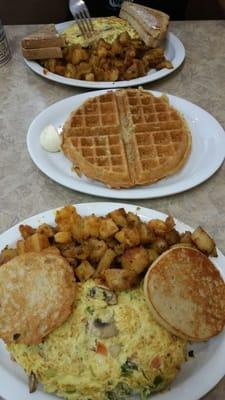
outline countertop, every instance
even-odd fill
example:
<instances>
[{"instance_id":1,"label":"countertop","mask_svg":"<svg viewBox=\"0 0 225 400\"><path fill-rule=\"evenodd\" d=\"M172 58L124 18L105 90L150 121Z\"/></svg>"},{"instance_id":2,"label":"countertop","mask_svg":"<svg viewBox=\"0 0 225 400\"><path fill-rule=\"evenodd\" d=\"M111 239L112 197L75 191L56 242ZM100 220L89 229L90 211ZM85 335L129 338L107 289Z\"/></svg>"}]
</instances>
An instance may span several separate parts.
<instances>
[{"instance_id":1,"label":"countertop","mask_svg":"<svg viewBox=\"0 0 225 400\"><path fill-rule=\"evenodd\" d=\"M23 37L35 30L38 26L5 26L13 56L11 61L0 69L0 233L4 231L25 218L45 210L61 206L67 203L77 203L103 201L108 201L104 198L95 197L70 190L52 181L37 169L30 158L26 146L26 136L29 125L37 114L54 102L75 94L82 93L82 89L54 83L40 77L33 72L24 64L20 51L20 42ZM225 38L225 21L178 21L171 23L170 28L182 41L186 50L186 59L182 66L172 74L161 80L145 85L147 89L159 90L182 97L199 105L210 113L225 127L225 105L224 74L225 56L224 48ZM194 227L201 225L214 237L219 248L225 253L225 163L221 168L207 181L195 188L184 193L162 198L150 200L137 200L132 203L172 214L177 218ZM202 399L206 400L224 400L225 392L225 377L214 389Z\"/></svg>"}]
</instances>

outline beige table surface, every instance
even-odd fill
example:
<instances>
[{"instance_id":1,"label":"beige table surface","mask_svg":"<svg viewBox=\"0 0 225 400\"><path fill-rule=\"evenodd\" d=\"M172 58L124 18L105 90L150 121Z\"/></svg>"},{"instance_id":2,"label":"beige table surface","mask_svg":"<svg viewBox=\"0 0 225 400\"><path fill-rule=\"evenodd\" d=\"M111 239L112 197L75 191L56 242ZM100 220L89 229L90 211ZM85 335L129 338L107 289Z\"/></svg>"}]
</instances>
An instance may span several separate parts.
<instances>
[{"instance_id":1,"label":"beige table surface","mask_svg":"<svg viewBox=\"0 0 225 400\"><path fill-rule=\"evenodd\" d=\"M31 160L26 148L26 135L29 126L34 117L52 103L72 95L82 93L82 89L60 85L41 78L33 72L24 64L20 51L20 42L23 37L35 30L36 26L7 26L6 30L13 56L12 61L0 69L0 233L4 231L25 218L45 210L61 206L67 203L106 201L108 199L95 197L70 190L52 181L38 170ZM181 68L166 78L146 85L145 88L158 90L186 98L204 108L209 112L225 127L225 55L224 47L225 39L225 21L187 21L185 22L171 22L171 29L182 41L186 50L186 59ZM200 224L206 228L214 237L218 246L225 254L225 163L214 176L198 187L181 194L154 200L135 200L136 204L156 209L163 212L172 214L186 223L194 227ZM203 400L225 400L225 377L212 391L205 396Z\"/></svg>"}]
</instances>

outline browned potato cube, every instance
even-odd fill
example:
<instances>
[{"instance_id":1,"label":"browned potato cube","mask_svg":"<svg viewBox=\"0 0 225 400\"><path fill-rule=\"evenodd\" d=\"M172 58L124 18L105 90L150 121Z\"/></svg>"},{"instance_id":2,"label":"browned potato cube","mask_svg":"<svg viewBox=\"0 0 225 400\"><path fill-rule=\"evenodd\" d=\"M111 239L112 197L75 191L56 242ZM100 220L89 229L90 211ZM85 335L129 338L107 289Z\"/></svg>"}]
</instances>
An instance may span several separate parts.
<instances>
[{"instance_id":1,"label":"browned potato cube","mask_svg":"<svg viewBox=\"0 0 225 400\"><path fill-rule=\"evenodd\" d=\"M173 245L180 242L180 234L174 229L172 229L172 230L166 233L164 237L169 246Z\"/></svg>"},{"instance_id":2,"label":"browned potato cube","mask_svg":"<svg viewBox=\"0 0 225 400\"><path fill-rule=\"evenodd\" d=\"M94 263L98 263L103 256L107 249L107 247L106 243L102 240L92 238L88 240L88 244L90 249L89 260Z\"/></svg>"},{"instance_id":3,"label":"browned potato cube","mask_svg":"<svg viewBox=\"0 0 225 400\"><path fill-rule=\"evenodd\" d=\"M126 213L124 209L122 208L115 210L109 213L108 216L112 218L116 225L120 227L123 227L127 225Z\"/></svg>"},{"instance_id":4,"label":"browned potato cube","mask_svg":"<svg viewBox=\"0 0 225 400\"><path fill-rule=\"evenodd\" d=\"M84 220L82 218L78 221L80 222L74 223L71 227L72 235L74 240L79 241L81 241L87 238L85 237L84 236Z\"/></svg>"},{"instance_id":5,"label":"browned potato cube","mask_svg":"<svg viewBox=\"0 0 225 400\"><path fill-rule=\"evenodd\" d=\"M131 289L137 285L139 281L138 275L134 271L123 269L107 269L104 273L104 277L106 281L107 286L112 290L115 291L119 291Z\"/></svg>"},{"instance_id":6,"label":"browned potato cube","mask_svg":"<svg viewBox=\"0 0 225 400\"><path fill-rule=\"evenodd\" d=\"M168 245L168 244L165 239L161 238L157 238L151 246L151 248L156 250L158 254L161 254L167 250L169 246Z\"/></svg>"},{"instance_id":7,"label":"browned potato cube","mask_svg":"<svg viewBox=\"0 0 225 400\"><path fill-rule=\"evenodd\" d=\"M77 223L81 217L78 215L75 209L72 205L67 205L61 209L56 211L56 214L55 221L57 225L56 228L57 231L71 231L73 225Z\"/></svg>"},{"instance_id":8,"label":"browned potato cube","mask_svg":"<svg viewBox=\"0 0 225 400\"><path fill-rule=\"evenodd\" d=\"M26 252L25 245L25 240L18 240L16 244L16 247L18 255L24 254Z\"/></svg>"},{"instance_id":9,"label":"browned potato cube","mask_svg":"<svg viewBox=\"0 0 225 400\"><path fill-rule=\"evenodd\" d=\"M39 252L44 249L50 246L49 242L48 237L44 235L39 233L35 233L27 238L25 241L25 252L30 252L34 251L35 252Z\"/></svg>"},{"instance_id":10,"label":"browned potato cube","mask_svg":"<svg viewBox=\"0 0 225 400\"><path fill-rule=\"evenodd\" d=\"M115 234L115 238L121 243L125 244L128 247L138 246L140 243L141 239L140 232L138 228L134 226L135 227L129 228L131 227L125 227Z\"/></svg>"},{"instance_id":11,"label":"browned potato cube","mask_svg":"<svg viewBox=\"0 0 225 400\"><path fill-rule=\"evenodd\" d=\"M106 269L110 268L112 262L116 256L116 253L111 249L107 249L102 258L99 262L95 273L94 277L98 277L102 275Z\"/></svg>"},{"instance_id":12,"label":"browned potato cube","mask_svg":"<svg viewBox=\"0 0 225 400\"><path fill-rule=\"evenodd\" d=\"M83 234L85 238L91 237L93 238L97 238L99 235L100 222L100 218L95 215L91 215L84 218L84 230Z\"/></svg>"},{"instance_id":13,"label":"browned potato cube","mask_svg":"<svg viewBox=\"0 0 225 400\"><path fill-rule=\"evenodd\" d=\"M128 223L133 223L131 224L139 225L141 223L141 219L135 214L132 212L128 212L127 215L127 219Z\"/></svg>"},{"instance_id":14,"label":"browned potato cube","mask_svg":"<svg viewBox=\"0 0 225 400\"><path fill-rule=\"evenodd\" d=\"M90 263L86 260L83 260L80 265L75 269L75 273L78 278L81 282L89 279L94 275L95 271L95 270Z\"/></svg>"},{"instance_id":15,"label":"browned potato cube","mask_svg":"<svg viewBox=\"0 0 225 400\"><path fill-rule=\"evenodd\" d=\"M195 229L191 236L192 240L195 244L199 250L208 255L215 254L216 246L215 242L214 241L204 229L199 226L199 227Z\"/></svg>"},{"instance_id":16,"label":"browned potato cube","mask_svg":"<svg viewBox=\"0 0 225 400\"><path fill-rule=\"evenodd\" d=\"M147 224L143 223L141 223L139 227L140 231L141 239L141 244L148 244L153 242L156 238L156 236L154 232Z\"/></svg>"},{"instance_id":17,"label":"browned potato cube","mask_svg":"<svg viewBox=\"0 0 225 400\"><path fill-rule=\"evenodd\" d=\"M153 263L159 256L159 253L153 248L149 249L148 249L149 265Z\"/></svg>"},{"instance_id":18,"label":"browned potato cube","mask_svg":"<svg viewBox=\"0 0 225 400\"><path fill-rule=\"evenodd\" d=\"M101 239L105 239L109 237L114 235L119 229L115 223L110 217L105 217L107 218L102 218L100 222L99 233L99 235Z\"/></svg>"},{"instance_id":19,"label":"browned potato cube","mask_svg":"<svg viewBox=\"0 0 225 400\"><path fill-rule=\"evenodd\" d=\"M36 232L39 233L43 234L48 237L53 237L54 235L54 231L53 227L52 227L49 225L45 223L41 224L37 229Z\"/></svg>"},{"instance_id":20,"label":"browned potato cube","mask_svg":"<svg viewBox=\"0 0 225 400\"><path fill-rule=\"evenodd\" d=\"M185 232L180 234L180 242L183 243L193 243L192 240L192 235L190 231L185 231Z\"/></svg>"},{"instance_id":21,"label":"browned potato cube","mask_svg":"<svg viewBox=\"0 0 225 400\"><path fill-rule=\"evenodd\" d=\"M132 247L134 248L127 249L121 257L121 262L122 268L127 269L134 271L138 274L139 274L145 270L149 265L149 260L148 251L143 247Z\"/></svg>"},{"instance_id":22,"label":"browned potato cube","mask_svg":"<svg viewBox=\"0 0 225 400\"><path fill-rule=\"evenodd\" d=\"M35 229L28 225L20 225L19 228L20 233L23 239L25 239L35 233Z\"/></svg>"},{"instance_id":23,"label":"browned potato cube","mask_svg":"<svg viewBox=\"0 0 225 400\"><path fill-rule=\"evenodd\" d=\"M7 262L13 258L17 256L17 249L9 248L7 246L1 251L0 258L0 265L1 265Z\"/></svg>"},{"instance_id":24,"label":"browned potato cube","mask_svg":"<svg viewBox=\"0 0 225 400\"><path fill-rule=\"evenodd\" d=\"M156 235L163 236L164 236L167 231L168 233L168 228L167 224L163 221L158 219L152 219L147 223L150 228L154 231Z\"/></svg>"},{"instance_id":25,"label":"browned potato cube","mask_svg":"<svg viewBox=\"0 0 225 400\"><path fill-rule=\"evenodd\" d=\"M58 232L54 235L54 239L56 243L70 243L72 240L72 236L71 232Z\"/></svg>"},{"instance_id":26,"label":"browned potato cube","mask_svg":"<svg viewBox=\"0 0 225 400\"><path fill-rule=\"evenodd\" d=\"M168 230L172 230L175 226L175 222L173 217L171 215L167 217L165 221L165 223L168 228Z\"/></svg>"}]
</instances>

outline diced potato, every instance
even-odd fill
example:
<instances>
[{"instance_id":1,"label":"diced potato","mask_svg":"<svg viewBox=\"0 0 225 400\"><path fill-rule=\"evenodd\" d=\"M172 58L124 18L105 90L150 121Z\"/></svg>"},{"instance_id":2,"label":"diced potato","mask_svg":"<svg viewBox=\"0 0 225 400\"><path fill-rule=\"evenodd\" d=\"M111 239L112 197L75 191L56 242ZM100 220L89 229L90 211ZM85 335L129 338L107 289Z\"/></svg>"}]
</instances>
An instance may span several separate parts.
<instances>
[{"instance_id":1,"label":"diced potato","mask_svg":"<svg viewBox=\"0 0 225 400\"><path fill-rule=\"evenodd\" d=\"M115 210L109 213L108 216L110 216L117 226L122 227L126 226L127 224L126 213L124 209L122 208Z\"/></svg>"},{"instance_id":2,"label":"diced potato","mask_svg":"<svg viewBox=\"0 0 225 400\"><path fill-rule=\"evenodd\" d=\"M72 223L70 230L71 228L73 238L78 241L81 241L87 238L85 236L86 234L86 233L84 229L84 219L80 217L73 225Z\"/></svg>"},{"instance_id":3,"label":"diced potato","mask_svg":"<svg viewBox=\"0 0 225 400\"><path fill-rule=\"evenodd\" d=\"M17 249L13 248L8 248L7 246L1 251L0 258L0 265L1 265L7 262L13 258L17 256Z\"/></svg>"},{"instance_id":4,"label":"diced potato","mask_svg":"<svg viewBox=\"0 0 225 400\"><path fill-rule=\"evenodd\" d=\"M164 238L170 247L172 245L180 242L180 234L174 229L173 229L168 232L166 232Z\"/></svg>"},{"instance_id":5,"label":"diced potato","mask_svg":"<svg viewBox=\"0 0 225 400\"><path fill-rule=\"evenodd\" d=\"M38 252L50 246L49 242L48 237L44 235L39 233L35 233L27 238L25 241L25 252L30 252L35 251L33 252Z\"/></svg>"},{"instance_id":6,"label":"diced potato","mask_svg":"<svg viewBox=\"0 0 225 400\"><path fill-rule=\"evenodd\" d=\"M83 260L80 265L76 268L75 269L75 273L78 278L81 282L89 279L94 275L95 271L95 270L91 264L86 260Z\"/></svg>"},{"instance_id":7,"label":"diced potato","mask_svg":"<svg viewBox=\"0 0 225 400\"><path fill-rule=\"evenodd\" d=\"M154 241L156 238L154 231L146 224L145 223L141 223L139 227L140 231L141 240L141 244L148 244L154 242Z\"/></svg>"},{"instance_id":8,"label":"diced potato","mask_svg":"<svg viewBox=\"0 0 225 400\"><path fill-rule=\"evenodd\" d=\"M57 231L71 231L72 226L78 222L81 218L77 213L75 207L71 205L67 205L61 209L56 211L56 214L55 221L57 225L56 228Z\"/></svg>"},{"instance_id":9,"label":"diced potato","mask_svg":"<svg viewBox=\"0 0 225 400\"><path fill-rule=\"evenodd\" d=\"M30 236L35 233L35 229L28 225L20 225L19 228L20 233L23 239L25 239L29 237Z\"/></svg>"},{"instance_id":10,"label":"diced potato","mask_svg":"<svg viewBox=\"0 0 225 400\"><path fill-rule=\"evenodd\" d=\"M106 281L107 286L112 290L115 291L119 291L126 290L130 289L134 287L138 284L139 280L138 276L135 271L128 270L124 269L114 269L110 268L112 269L107 269L104 273L104 277Z\"/></svg>"},{"instance_id":11,"label":"diced potato","mask_svg":"<svg viewBox=\"0 0 225 400\"><path fill-rule=\"evenodd\" d=\"M166 226L167 226L168 230L172 230L175 226L175 222L173 217L170 215L166 218L165 222Z\"/></svg>"},{"instance_id":12,"label":"diced potato","mask_svg":"<svg viewBox=\"0 0 225 400\"><path fill-rule=\"evenodd\" d=\"M215 249L216 251L216 245L214 241L209 235L203 228L199 226L199 227L195 229L191 236L192 241L193 241L199 250L208 255L215 254L216 254Z\"/></svg>"},{"instance_id":13,"label":"diced potato","mask_svg":"<svg viewBox=\"0 0 225 400\"><path fill-rule=\"evenodd\" d=\"M149 260L148 251L143 247L132 247L134 248L127 249L121 257L121 262L122 268L134 271L138 274L139 274L145 270L149 265Z\"/></svg>"},{"instance_id":14,"label":"diced potato","mask_svg":"<svg viewBox=\"0 0 225 400\"><path fill-rule=\"evenodd\" d=\"M53 237L54 235L54 231L53 227L52 227L49 225L45 223L43 224L42 224L37 228L36 232L39 233L46 235L48 237Z\"/></svg>"},{"instance_id":15,"label":"diced potato","mask_svg":"<svg viewBox=\"0 0 225 400\"><path fill-rule=\"evenodd\" d=\"M16 244L16 247L18 255L24 254L26 252L25 245L25 240L18 240Z\"/></svg>"},{"instance_id":16,"label":"diced potato","mask_svg":"<svg viewBox=\"0 0 225 400\"><path fill-rule=\"evenodd\" d=\"M75 242L71 242L71 243L64 244L60 243L56 243L57 248L59 249L62 256L66 258L75 258L77 253L76 247L76 243Z\"/></svg>"},{"instance_id":17,"label":"diced potato","mask_svg":"<svg viewBox=\"0 0 225 400\"><path fill-rule=\"evenodd\" d=\"M95 273L94 277L97 277L102 276L102 275L106 269L110 268L112 262L116 256L116 253L111 249L107 249L103 256L99 262Z\"/></svg>"},{"instance_id":18,"label":"diced potato","mask_svg":"<svg viewBox=\"0 0 225 400\"><path fill-rule=\"evenodd\" d=\"M151 219L147 224L155 233L155 234L160 236L164 236L165 234L169 230L167 225L164 221L157 219Z\"/></svg>"},{"instance_id":19,"label":"diced potato","mask_svg":"<svg viewBox=\"0 0 225 400\"><path fill-rule=\"evenodd\" d=\"M132 224L139 225L141 223L141 219L135 214L132 212L128 212L127 215L127 219L128 223L134 223Z\"/></svg>"},{"instance_id":20,"label":"diced potato","mask_svg":"<svg viewBox=\"0 0 225 400\"><path fill-rule=\"evenodd\" d=\"M192 235L190 231L185 231L185 232L180 234L180 242L183 243L193 243L192 240Z\"/></svg>"},{"instance_id":21,"label":"diced potato","mask_svg":"<svg viewBox=\"0 0 225 400\"><path fill-rule=\"evenodd\" d=\"M159 257L159 253L153 248L149 249L148 249L149 265L150 265Z\"/></svg>"},{"instance_id":22,"label":"diced potato","mask_svg":"<svg viewBox=\"0 0 225 400\"><path fill-rule=\"evenodd\" d=\"M90 249L89 260L94 263L98 263L103 256L107 249L107 247L106 243L102 240L91 238L90 240L89 238L88 244Z\"/></svg>"},{"instance_id":23,"label":"diced potato","mask_svg":"<svg viewBox=\"0 0 225 400\"><path fill-rule=\"evenodd\" d=\"M91 215L84 218L84 228L83 237L86 238L90 237L95 238L99 237L100 218L99 218L95 215Z\"/></svg>"},{"instance_id":24,"label":"diced potato","mask_svg":"<svg viewBox=\"0 0 225 400\"><path fill-rule=\"evenodd\" d=\"M69 231L65 232L58 232L54 235L54 239L56 243L70 243L72 240L72 236L71 232L67 232Z\"/></svg>"},{"instance_id":25,"label":"diced potato","mask_svg":"<svg viewBox=\"0 0 225 400\"><path fill-rule=\"evenodd\" d=\"M87 242L82 242L82 244L75 247L75 258L79 259L80 260L86 260L88 257L90 253L90 248Z\"/></svg>"},{"instance_id":26,"label":"diced potato","mask_svg":"<svg viewBox=\"0 0 225 400\"><path fill-rule=\"evenodd\" d=\"M115 238L121 243L123 243L128 247L138 246L140 244L141 238L139 229L136 227L131 227L133 228L127 227L125 227L115 234Z\"/></svg>"},{"instance_id":27,"label":"diced potato","mask_svg":"<svg viewBox=\"0 0 225 400\"><path fill-rule=\"evenodd\" d=\"M100 222L99 235L101 239L106 239L109 237L114 235L119 229L115 223L110 217L105 217L107 218L102 218Z\"/></svg>"},{"instance_id":28,"label":"diced potato","mask_svg":"<svg viewBox=\"0 0 225 400\"><path fill-rule=\"evenodd\" d=\"M158 254L161 254L167 250L169 246L168 245L165 239L161 238L157 238L151 246L151 248L152 248L156 250Z\"/></svg>"}]
</instances>

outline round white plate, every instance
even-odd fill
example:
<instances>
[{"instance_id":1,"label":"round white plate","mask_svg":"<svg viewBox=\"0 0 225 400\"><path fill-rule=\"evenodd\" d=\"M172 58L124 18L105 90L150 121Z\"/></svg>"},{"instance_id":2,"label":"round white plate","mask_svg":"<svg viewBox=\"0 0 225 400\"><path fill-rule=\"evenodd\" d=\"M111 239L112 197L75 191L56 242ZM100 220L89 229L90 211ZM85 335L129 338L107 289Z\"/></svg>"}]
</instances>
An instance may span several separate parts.
<instances>
[{"instance_id":1,"label":"round white plate","mask_svg":"<svg viewBox=\"0 0 225 400\"><path fill-rule=\"evenodd\" d=\"M151 82L166 76L170 74L179 67L182 63L185 57L185 51L184 47L182 43L174 34L169 32L165 41L164 47L165 49L165 55L168 60L172 62L174 68L170 69L164 68L158 71L154 69L151 69L148 74L142 77L130 80L125 81L109 82L92 82L64 77L50 72L44 74L42 66L37 62L24 59L25 63L35 72L45 78L56 82L72 86L82 87L95 89L126 87L141 85L145 83ZM60 32L64 31L67 27L74 23L74 21L70 21L59 24L56 24L56 29Z\"/></svg>"},{"instance_id":2,"label":"round white plate","mask_svg":"<svg viewBox=\"0 0 225 400\"><path fill-rule=\"evenodd\" d=\"M93 195L111 198L126 199L134 199L155 198L175 194L192 188L201 183L211 176L219 167L223 161L225 156L225 133L223 129L215 119L208 113L201 108L181 98L170 95L168 95L171 104L181 112L182 112L188 123L192 134L192 150L189 158L185 165L179 172L156 183L127 189L112 189L100 182L86 178L85 176L79 177L72 170L72 163L64 156L62 152L56 153L50 153L45 151L41 148L39 140L40 134L44 127L50 124L54 125L56 128L60 128L68 117L70 112L79 106L84 100L106 92L108 90L101 90L103 91L89 92L64 99L52 105L39 114L31 124L28 131L27 140L28 150L32 159L39 169L49 177L55 181L65 186L74 190ZM158 96L163 93L152 91L154 95Z\"/></svg>"},{"instance_id":3,"label":"round white plate","mask_svg":"<svg viewBox=\"0 0 225 400\"><path fill-rule=\"evenodd\" d=\"M225 373L225 330L221 334L207 342L191 345L190 348L194 350L195 357L188 360L182 367L175 380L172 384L170 390L151 396L150 399L159 400L198 400L205 394L215 386ZM7 400L50 400L57 399L57 397L43 392L41 388L32 394L28 393L27 378L24 372L16 363L11 361L8 353L2 341L0 341L0 396L2 396ZM82 215L89 215L94 212L97 215L104 215L113 210L122 207L129 211L135 212L145 221L154 218L165 219L166 215L151 209L144 208L133 205L107 202L103 203L89 203L76 205L77 211ZM32 217L22 222L24 224L28 224L35 227L44 222L50 224L54 225L55 210L50 210ZM11 246L15 244L19 237L18 224L1 235L0 238L1 248L3 248L8 244ZM213 262L220 271L224 279L225 277L225 258L222 253L218 250L218 257L212 259ZM182 222L176 220L176 227L178 231L193 230Z\"/></svg>"}]
</instances>

